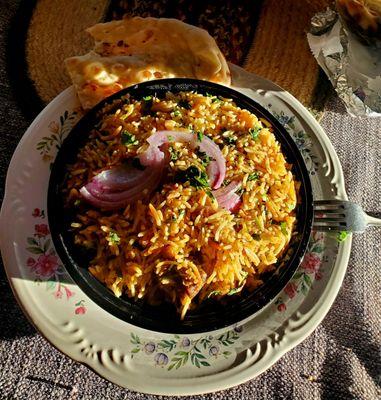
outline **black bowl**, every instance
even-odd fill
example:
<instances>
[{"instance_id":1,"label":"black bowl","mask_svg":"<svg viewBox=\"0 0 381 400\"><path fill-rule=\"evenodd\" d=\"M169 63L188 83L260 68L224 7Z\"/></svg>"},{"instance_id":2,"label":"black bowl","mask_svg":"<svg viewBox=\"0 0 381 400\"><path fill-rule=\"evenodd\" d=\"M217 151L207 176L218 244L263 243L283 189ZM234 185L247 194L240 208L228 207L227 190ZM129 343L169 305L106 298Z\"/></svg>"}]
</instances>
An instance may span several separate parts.
<instances>
[{"instance_id":1,"label":"black bowl","mask_svg":"<svg viewBox=\"0 0 381 400\"><path fill-rule=\"evenodd\" d=\"M293 140L282 125L267 111L253 100L230 88L204 81L189 79L166 79L142 83L125 89L104 100L85 115L71 131L58 153L51 172L48 195L48 217L53 241L57 252L71 277L88 296L101 307L113 315L134 325L153 331L169 333L195 333L208 332L239 323L251 316L271 302L287 284L297 269L305 253L310 236L313 217L313 197L309 175L302 157ZM112 292L88 272L86 255L74 245L72 236L69 231L71 216L64 207L61 191L68 164L74 162L79 147L86 142L88 134L95 124L97 116L103 107L112 103L128 93L134 98L139 99L145 96L154 95L160 98L168 91L174 92L185 91L196 91L203 94L209 93L233 99L237 105L270 122L288 163L292 164L292 171L297 181L301 182L298 205L296 211L297 218L296 231L287 250L277 264L275 270L264 277L264 284L252 292L230 297L225 301L207 300L197 310L188 312L185 319L181 321L173 305L152 306L126 298L116 298Z\"/></svg>"}]
</instances>

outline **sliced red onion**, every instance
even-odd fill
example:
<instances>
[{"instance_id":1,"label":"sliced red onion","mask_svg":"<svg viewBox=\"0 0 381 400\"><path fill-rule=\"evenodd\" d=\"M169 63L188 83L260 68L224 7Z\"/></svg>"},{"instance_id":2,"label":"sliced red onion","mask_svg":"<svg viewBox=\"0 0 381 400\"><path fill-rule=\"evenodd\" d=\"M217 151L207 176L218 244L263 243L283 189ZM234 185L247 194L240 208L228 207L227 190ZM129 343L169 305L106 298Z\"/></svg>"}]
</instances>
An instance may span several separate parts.
<instances>
[{"instance_id":1,"label":"sliced red onion","mask_svg":"<svg viewBox=\"0 0 381 400\"><path fill-rule=\"evenodd\" d=\"M93 178L93 181L99 185L99 188L106 190L125 190L135 185L145 179L148 171L144 170L140 170L126 166L118 166L101 172Z\"/></svg>"},{"instance_id":2,"label":"sliced red onion","mask_svg":"<svg viewBox=\"0 0 381 400\"><path fill-rule=\"evenodd\" d=\"M206 136L203 136L201 141L199 141L196 135L188 131L166 131L159 131L148 138L149 147L145 152L140 155L140 160L141 164L147 166L164 160L165 154L159 149L163 144L170 143L187 143L194 149L199 147L200 151L205 152L212 160L207 169L211 187L214 189L218 189L221 185L225 177L226 171L225 159L217 144L212 140Z\"/></svg>"},{"instance_id":3,"label":"sliced red onion","mask_svg":"<svg viewBox=\"0 0 381 400\"><path fill-rule=\"evenodd\" d=\"M240 196L236 192L241 188L241 183L237 181L232 181L230 184L217 190L212 191L212 192L218 203L220 207L224 208L230 211L236 211L238 206L242 202Z\"/></svg>"},{"instance_id":4,"label":"sliced red onion","mask_svg":"<svg viewBox=\"0 0 381 400\"><path fill-rule=\"evenodd\" d=\"M161 178L162 168L152 168L144 175L138 175L142 178L140 182L124 190L118 191L107 189L99 185L99 183L95 180L91 181L86 185L86 189L91 193L91 195L98 199L113 202L117 202L125 200L130 203L132 198L142 198L144 194L148 194L154 189L156 188ZM134 169L132 170L139 171ZM147 191L144 193L142 192Z\"/></svg>"},{"instance_id":5,"label":"sliced red onion","mask_svg":"<svg viewBox=\"0 0 381 400\"><path fill-rule=\"evenodd\" d=\"M173 142L187 143L194 149L198 147L212 159L208 167L208 174L212 188L218 189L224 179L226 171L225 160L219 148L210 138L203 136L202 140L198 141L196 135L190 132L182 131L159 131L148 138L149 147L146 151L139 155L139 160L142 165L146 167L144 171L139 170L135 168L126 166L120 166L103 171L97 175L86 185L79 190L84 199L94 206L107 209L116 209L121 208L132 202L137 201L153 191L159 184L164 167L168 161L168 157L160 148L164 145ZM222 191L216 190L217 194L220 198L219 203L229 205L228 196L229 193L225 193L226 188L221 188Z\"/></svg>"},{"instance_id":6,"label":"sliced red onion","mask_svg":"<svg viewBox=\"0 0 381 400\"><path fill-rule=\"evenodd\" d=\"M221 151L216 143L206 136L204 136L199 144L200 151L205 152L212 160L207 168L207 172L210 180L210 184L213 189L218 189L222 183L225 178L226 170L226 166L225 159Z\"/></svg>"}]
</instances>

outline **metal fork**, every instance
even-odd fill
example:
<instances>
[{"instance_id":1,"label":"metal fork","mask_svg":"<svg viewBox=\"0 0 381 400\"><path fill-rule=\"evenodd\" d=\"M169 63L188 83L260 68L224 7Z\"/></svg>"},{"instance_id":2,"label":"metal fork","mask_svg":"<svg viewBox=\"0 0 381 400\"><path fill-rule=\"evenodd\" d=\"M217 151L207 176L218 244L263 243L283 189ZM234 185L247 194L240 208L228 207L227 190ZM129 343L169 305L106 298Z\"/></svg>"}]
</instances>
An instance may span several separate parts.
<instances>
[{"instance_id":1,"label":"metal fork","mask_svg":"<svg viewBox=\"0 0 381 400\"><path fill-rule=\"evenodd\" d=\"M319 200L314 202L314 221L313 226L314 230L326 232L333 231L364 232L368 226L381 226L381 213L368 213L364 212L361 206L353 202L342 200Z\"/></svg>"}]
</instances>

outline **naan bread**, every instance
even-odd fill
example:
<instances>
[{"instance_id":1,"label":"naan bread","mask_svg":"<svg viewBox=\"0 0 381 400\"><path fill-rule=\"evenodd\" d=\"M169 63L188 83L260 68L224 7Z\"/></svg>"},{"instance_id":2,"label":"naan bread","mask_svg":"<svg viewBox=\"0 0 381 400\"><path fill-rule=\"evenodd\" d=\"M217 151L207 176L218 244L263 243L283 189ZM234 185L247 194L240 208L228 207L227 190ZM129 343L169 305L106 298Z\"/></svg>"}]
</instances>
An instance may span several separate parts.
<instances>
[{"instance_id":1,"label":"naan bread","mask_svg":"<svg viewBox=\"0 0 381 400\"><path fill-rule=\"evenodd\" d=\"M150 54L160 61L166 59L179 69L180 65L191 77L212 81L228 85L231 83L230 74L226 61L213 38L205 30L185 23L175 19L163 19L134 17L129 19L98 24L86 30L95 38L95 51L104 56L125 54L129 55L144 54Z\"/></svg>"},{"instance_id":2,"label":"naan bread","mask_svg":"<svg viewBox=\"0 0 381 400\"><path fill-rule=\"evenodd\" d=\"M95 41L95 47L93 51L83 56L73 57L65 60L66 66L84 109L89 109L101 100L125 87L141 82L154 79L181 77L186 77L207 80L227 85L231 83L229 68L214 39L204 30L184 23L178 20L135 17L128 19L99 24L87 29Z\"/></svg>"},{"instance_id":3,"label":"naan bread","mask_svg":"<svg viewBox=\"0 0 381 400\"><path fill-rule=\"evenodd\" d=\"M141 55L137 56L121 56L103 57L93 51L82 56L71 57L65 61L66 67L68 71L78 95L81 104L84 109L90 109L103 99L124 88L140 82L155 79L172 78L178 75L171 71L171 66L161 65L154 62L150 56Z\"/></svg>"}]
</instances>

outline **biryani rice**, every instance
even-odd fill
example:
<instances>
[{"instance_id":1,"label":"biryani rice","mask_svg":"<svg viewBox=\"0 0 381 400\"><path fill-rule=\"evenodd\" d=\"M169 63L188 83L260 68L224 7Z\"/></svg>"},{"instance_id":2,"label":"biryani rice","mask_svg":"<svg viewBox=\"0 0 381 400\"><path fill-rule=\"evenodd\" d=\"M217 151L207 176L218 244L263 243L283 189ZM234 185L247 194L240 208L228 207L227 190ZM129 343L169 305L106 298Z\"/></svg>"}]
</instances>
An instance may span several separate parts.
<instances>
[{"instance_id":1,"label":"biryani rice","mask_svg":"<svg viewBox=\"0 0 381 400\"><path fill-rule=\"evenodd\" d=\"M209 297L219 298L238 293L244 289L252 290L262 284L261 275L272 269L289 242L294 229L297 185L273 133L253 114L236 106L232 100L190 92L182 92L177 94L167 93L165 99L150 98L150 111L146 110L147 100L125 99L118 109L103 116L101 121L91 133L85 146L79 151L76 163L70 166L65 188L68 207L77 209L72 226L76 244L93 250L95 254L89 265L89 271L118 297L122 295L156 304L168 301L176 305L183 319L188 310ZM233 180L241 182L241 203L239 209L233 213L220 207L207 188L195 188L188 182L176 182L176 172L193 166L204 168L202 158L186 144L171 143L171 157L166 178L153 194L116 212L96 209L83 201L78 190L103 169L119 165L145 151L148 137L159 130L174 130L189 129L207 136L219 146L226 161L225 185ZM133 137L130 144L123 143L122 134L127 131Z\"/></svg>"}]
</instances>

